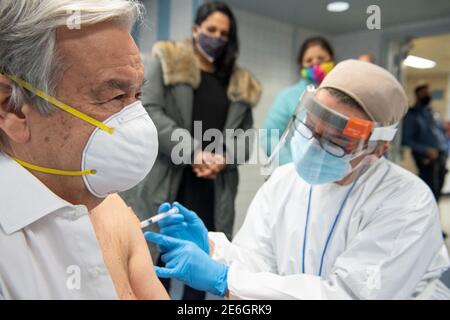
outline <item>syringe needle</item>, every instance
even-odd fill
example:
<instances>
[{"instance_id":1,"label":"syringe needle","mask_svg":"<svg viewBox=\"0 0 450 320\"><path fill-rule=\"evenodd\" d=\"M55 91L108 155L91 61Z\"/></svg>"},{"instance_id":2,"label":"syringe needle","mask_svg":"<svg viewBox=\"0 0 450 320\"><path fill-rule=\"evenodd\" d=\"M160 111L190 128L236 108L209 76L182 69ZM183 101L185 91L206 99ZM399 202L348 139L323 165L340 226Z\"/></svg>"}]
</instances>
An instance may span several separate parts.
<instances>
[{"instance_id":1,"label":"syringe needle","mask_svg":"<svg viewBox=\"0 0 450 320\"><path fill-rule=\"evenodd\" d=\"M141 222L141 227L142 229L147 227L158 222L159 221L172 214L175 214L179 212L178 208L175 207L166 212L162 213L160 213L148 219Z\"/></svg>"}]
</instances>

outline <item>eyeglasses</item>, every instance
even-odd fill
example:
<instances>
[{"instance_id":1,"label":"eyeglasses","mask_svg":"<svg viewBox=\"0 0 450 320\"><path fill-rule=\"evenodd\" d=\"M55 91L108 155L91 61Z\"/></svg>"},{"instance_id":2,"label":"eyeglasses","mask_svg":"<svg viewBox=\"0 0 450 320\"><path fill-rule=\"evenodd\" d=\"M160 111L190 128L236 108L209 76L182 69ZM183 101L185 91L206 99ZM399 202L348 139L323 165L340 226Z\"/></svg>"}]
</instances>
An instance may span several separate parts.
<instances>
[{"instance_id":1,"label":"eyeglasses","mask_svg":"<svg viewBox=\"0 0 450 320\"><path fill-rule=\"evenodd\" d=\"M305 123L298 117L295 115L293 116L294 122L293 122L295 130L301 134L305 138L309 140L314 138L318 141L320 145L326 152L335 157L339 158L343 158L347 153L344 147L341 146L325 138L314 132L312 128Z\"/></svg>"}]
</instances>

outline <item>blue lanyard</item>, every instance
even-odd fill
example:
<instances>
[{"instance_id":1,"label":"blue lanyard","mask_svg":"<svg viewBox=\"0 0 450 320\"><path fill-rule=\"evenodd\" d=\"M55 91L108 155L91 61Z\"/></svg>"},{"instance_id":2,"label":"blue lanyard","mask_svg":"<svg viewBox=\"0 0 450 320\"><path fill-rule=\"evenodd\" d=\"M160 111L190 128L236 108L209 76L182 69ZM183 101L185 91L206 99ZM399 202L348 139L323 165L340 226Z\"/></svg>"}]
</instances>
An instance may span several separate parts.
<instances>
[{"instance_id":1,"label":"blue lanyard","mask_svg":"<svg viewBox=\"0 0 450 320\"><path fill-rule=\"evenodd\" d=\"M337 214L331 229L328 235L321 257L319 271L319 276L323 275L322 274L323 264L327 249L335 228L347 201L358 180L357 178L347 193L343 201ZM304 236L303 244L302 265L302 273L305 273L305 258L307 238L309 219L310 214L311 202L313 187L311 186L309 194L309 197L306 218Z\"/></svg>"}]
</instances>

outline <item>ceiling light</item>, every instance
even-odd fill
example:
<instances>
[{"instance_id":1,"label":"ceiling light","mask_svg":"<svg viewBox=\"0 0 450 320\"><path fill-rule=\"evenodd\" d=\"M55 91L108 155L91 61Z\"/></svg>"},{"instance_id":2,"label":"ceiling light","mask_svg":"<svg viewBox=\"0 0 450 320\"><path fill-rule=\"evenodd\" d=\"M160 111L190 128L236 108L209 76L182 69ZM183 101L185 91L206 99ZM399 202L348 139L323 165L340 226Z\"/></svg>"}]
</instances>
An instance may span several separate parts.
<instances>
[{"instance_id":1,"label":"ceiling light","mask_svg":"<svg viewBox=\"0 0 450 320\"><path fill-rule=\"evenodd\" d=\"M340 1L334 1L336 2L332 2L327 5L327 10L331 12L343 12L348 10L350 6L348 2Z\"/></svg>"},{"instance_id":2,"label":"ceiling light","mask_svg":"<svg viewBox=\"0 0 450 320\"><path fill-rule=\"evenodd\" d=\"M419 57L413 55L409 55L404 61L404 65L410 67L420 69L430 69L435 67L436 66L436 62L431 60Z\"/></svg>"}]
</instances>

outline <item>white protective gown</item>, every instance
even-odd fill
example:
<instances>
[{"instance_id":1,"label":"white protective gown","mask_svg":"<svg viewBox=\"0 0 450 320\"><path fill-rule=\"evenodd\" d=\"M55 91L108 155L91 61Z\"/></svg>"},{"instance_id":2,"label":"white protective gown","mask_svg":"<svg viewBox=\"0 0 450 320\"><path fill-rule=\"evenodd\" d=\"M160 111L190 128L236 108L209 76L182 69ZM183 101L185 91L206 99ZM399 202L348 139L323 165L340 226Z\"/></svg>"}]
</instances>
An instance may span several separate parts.
<instances>
[{"instance_id":1,"label":"white protective gown","mask_svg":"<svg viewBox=\"0 0 450 320\"><path fill-rule=\"evenodd\" d=\"M385 159L380 159L360 177L352 191L337 223L324 258L322 275L318 276L320 262L326 240L344 198L351 186L342 186L330 184L313 187L305 250L305 273L302 273L302 256L306 216L310 187L297 174L292 163L278 168L273 175L260 189L250 205L244 225L231 244L222 233L210 233L210 239L215 242L214 260L230 265L228 283L231 297L239 299L403 299L415 297L435 282L450 265L448 254L443 241L437 205L429 188L417 177Z\"/></svg>"}]
</instances>

